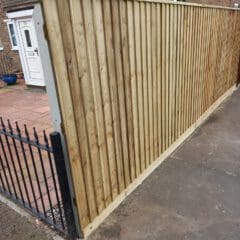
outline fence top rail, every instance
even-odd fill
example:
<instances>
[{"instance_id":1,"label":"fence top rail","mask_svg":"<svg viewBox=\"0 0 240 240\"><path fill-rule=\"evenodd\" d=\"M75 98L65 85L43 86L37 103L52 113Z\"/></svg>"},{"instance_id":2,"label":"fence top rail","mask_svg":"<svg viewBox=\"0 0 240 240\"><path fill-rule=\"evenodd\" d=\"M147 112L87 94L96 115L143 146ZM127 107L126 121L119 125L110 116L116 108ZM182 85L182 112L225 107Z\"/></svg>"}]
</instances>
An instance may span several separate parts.
<instances>
[{"instance_id":1,"label":"fence top rail","mask_svg":"<svg viewBox=\"0 0 240 240\"><path fill-rule=\"evenodd\" d=\"M240 11L240 8L229 7L223 6L214 5L206 4L202 4L186 2L176 2L169 0L124 0L127 1L133 1L142 2L157 3L161 3L177 5L181 5L197 7L206 8L221 9L225 10L229 10Z\"/></svg>"},{"instance_id":2,"label":"fence top rail","mask_svg":"<svg viewBox=\"0 0 240 240\"><path fill-rule=\"evenodd\" d=\"M18 135L14 133L9 133L11 132L4 131L0 129L0 134L4 135L19 141L23 143L25 143L40 149L44 150L48 152L53 152L53 149L49 146L43 145L45 144L37 143L36 141L28 139L28 138L21 136Z\"/></svg>"}]
</instances>

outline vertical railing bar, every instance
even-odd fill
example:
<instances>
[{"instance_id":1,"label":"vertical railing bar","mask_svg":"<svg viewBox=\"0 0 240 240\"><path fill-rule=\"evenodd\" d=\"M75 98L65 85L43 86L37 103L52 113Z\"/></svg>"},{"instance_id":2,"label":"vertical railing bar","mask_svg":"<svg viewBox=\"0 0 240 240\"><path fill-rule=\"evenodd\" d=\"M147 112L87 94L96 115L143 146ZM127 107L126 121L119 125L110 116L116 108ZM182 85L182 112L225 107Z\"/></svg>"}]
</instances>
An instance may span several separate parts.
<instances>
[{"instance_id":1,"label":"vertical railing bar","mask_svg":"<svg viewBox=\"0 0 240 240\"><path fill-rule=\"evenodd\" d=\"M32 181L32 180L29 168L27 159L24 146L22 141L21 140L21 132L17 122L15 123L16 125L16 129L20 140L18 141L20 141L20 145L22 150L24 160L27 171L28 176L32 192L34 200L35 205L37 212L39 212L36 196ZM30 205L31 207L31 204Z\"/></svg>"},{"instance_id":2,"label":"vertical railing bar","mask_svg":"<svg viewBox=\"0 0 240 240\"><path fill-rule=\"evenodd\" d=\"M10 187L8 178L6 172L5 167L3 163L1 155L0 156L0 162L3 172L4 177L6 182L7 187L9 192L12 194L11 192L11 188Z\"/></svg>"},{"instance_id":3,"label":"vertical railing bar","mask_svg":"<svg viewBox=\"0 0 240 240\"><path fill-rule=\"evenodd\" d=\"M61 208L59 195L57 187L57 183L56 180L53 166L52 159L50 152L48 138L46 134L46 133L45 129L43 132L44 136L44 139L46 147L47 149L48 147L49 151L47 151L49 162L51 170L54 186L56 198L57 198L57 203L59 211L60 218L63 229L63 230L65 229L65 225L63 219L62 209Z\"/></svg>"},{"instance_id":4,"label":"vertical railing bar","mask_svg":"<svg viewBox=\"0 0 240 240\"><path fill-rule=\"evenodd\" d=\"M2 184L3 189L6 193L7 190L5 186L5 184L2 177L2 172L0 170L0 180Z\"/></svg>"},{"instance_id":5,"label":"vertical railing bar","mask_svg":"<svg viewBox=\"0 0 240 240\"><path fill-rule=\"evenodd\" d=\"M29 206L31 207L31 202L29 196L29 194L26 183L25 178L24 176L22 167L19 155L17 148L16 142L14 138L12 138L13 145L15 150L16 155L18 164L20 171L20 172L23 182L24 187L26 194ZM13 133L13 130L9 120L8 121L8 126L10 130L11 133Z\"/></svg>"},{"instance_id":6,"label":"vertical railing bar","mask_svg":"<svg viewBox=\"0 0 240 240\"><path fill-rule=\"evenodd\" d=\"M40 196L41 202L43 208L44 216L47 218L46 210L45 205L43 200L43 196L41 187L38 174L35 161L33 152L31 144L28 144L29 149L32 162L33 166L36 179L37 180L37 184ZM27 140L30 140L29 136L29 132L28 132L26 124L25 126L24 124L25 132Z\"/></svg>"},{"instance_id":7,"label":"vertical railing bar","mask_svg":"<svg viewBox=\"0 0 240 240\"><path fill-rule=\"evenodd\" d=\"M1 146L5 160L5 162L6 162L9 173L10 178L12 185L13 190L16 197L18 200L18 198L15 185L12 174L10 166L8 160L5 149L3 143L1 135L0 136L0 140Z\"/></svg>"},{"instance_id":8,"label":"vertical railing bar","mask_svg":"<svg viewBox=\"0 0 240 240\"><path fill-rule=\"evenodd\" d=\"M71 196L66 169L63 152L61 140L60 133L56 132L54 132L50 134L51 144L52 146L54 159L57 172L58 180L61 193L61 195L65 216L67 226L68 236L71 239L76 239L77 235L76 225L74 216Z\"/></svg>"},{"instance_id":9,"label":"vertical railing bar","mask_svg":"<svg viewBox=\"0 0 240 240\"><path fill-rule=\"evenodd\" d=\"M14 172L16 177L17 183L19 189L20 195L24 204L25 204L25 201L22 190L19 179L18 174L15 163L14 161L12 152L9 141L7 136L5 134L5 139L7 144L8 150L10 156L11 162L13 166ZM2 129L6 134L6 128L2 118L0 118L1 123L2 127Z\"/></svg>"},{"instance_id":10,"label":"vertical railing bar","mask_svg":"<svg viewBox=\"0 0 240 240\"><path fill-rule=\"evenodd\" d=\"M40 161L43 174L45 186L46 187L48 199L50 207L51 214L53 218L53 222L56 223L55 215L54 214L52 204L51 198L49 190L48 183L45 170L43 162L42 154L40 149L39 148L37 149L38 151ZM38 136L35 128L33 128L34 132L35 140L38 145L39 143Z\"/></svg>"}]
</instances>

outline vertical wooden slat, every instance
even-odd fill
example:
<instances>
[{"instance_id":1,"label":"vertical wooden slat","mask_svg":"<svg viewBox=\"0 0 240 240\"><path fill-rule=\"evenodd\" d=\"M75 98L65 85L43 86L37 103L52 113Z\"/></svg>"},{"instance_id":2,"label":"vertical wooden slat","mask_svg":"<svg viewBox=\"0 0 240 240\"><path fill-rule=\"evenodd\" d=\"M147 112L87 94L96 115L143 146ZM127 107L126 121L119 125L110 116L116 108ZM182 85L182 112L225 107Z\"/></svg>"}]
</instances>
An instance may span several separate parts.
<instances>
[{"instance_id":1,"label":"vertical wooden slat","mask_svg":"<svg viewBox=\"0 0 240 240\"><path fill-rule=\"evenodd\" d=\"M162 151L162 91L162 44L162 17L161 6L159 3L157 6L157 101L158 114L157 117L157 128L158 148L158 157L161 155Z\"/></svg>"},{"instance_id":2,"label":"vertical wooden slat","mask_svg":"<svg viewBox=\"0 0 240 240\"><path fill-rule=\"evenodd\" d=\"M172 58L173 56L172 65L172 76L173 80L172 87L172 95L173 97L172 102L173 106L172 111L172 134L171 132L172 138L172 143L176 141L176 131L177 119L176 108L177 110L176 104L176 100L178 100L177 91L178 84L177 77L177 69L178 51L177 53L178 36L177 27L178 21L177 17L178 7L176 4L173 8L173 31L173 53Z\"/></svg>"},{"instance_id":3,"label":"vertical wooden slat","mask_svg":"<svg viewBox=\"0 0 240 240\"><path fill-rule=\"evenodd\" d=\"M150 156L149 161L150 159L150 164L153 160L154 152L154 147L153 128L153 111L152 92L152 74L153 76L152 69L152 51L151 53L152 47L151 49L152 43L151 45L152 41L152 16L151 12L152 8L151 7L152 3L146 5L146 22L147 42L147 67L148 71L147 75L148 87L148 108L149 128L149 142Z\"/></svg>"},{"instance_id":4,"label":"vertical wooden slat","mask_svg":"<svg viewBox=\"0 0 240 240\"><path fill-rule=\"evenodd\" d=\"M211 26L210 23L210 16L208 11L206 11L205 26L207 28L205 31L205 35L204 52L204 61L203 70L204 68L203 77L203 96L204 96L202 100L203 100L203 112L205 112L207 108L208 100L207 102L208 96L208 86L209 84L207 83L208 79L208 59L209 53L208 55L209 49L209 38Z\"/></svg>"},{"instance_id":5,"label":"vertical wooden slat","mask_svg":"<svg viewBox=\"0 0 240 240\"><path fill-rule=\"evenodd\" d=\"M137 91L138 105L138 109L139 137L139 145L140 151L139 149L140 155L140 172L142 172L145 168L145 151L144 134L144 130L143 109L143 88L142 71L141 44L141 38L140 11L140 3L138 2L134 2L134 17L135 45L136 47L135 52L136 72Z\"/></svg>"},{"instance_id":6,"label":"vertical wooden slat","mask_svg":"<svg viewBox=\"0 0 240 240\"><path fill-rule=\"evenodd\" d=\"M178 96L177 103L177 118L178 120L176 128L176 133L177 139L181 134L181 123L182 111L182 107L183 87L183 77L182 79L183 73L183 54L184 34L183 22L184 18L184 8L183 6L179 6L178 13L178 55L179 53L178 60L178 66L177 75L178 81L177 92Z\"/></svg>"},{"instance_id":7,"label":"vertical wooden slat","mask_svg":"<svg viewBox=\"0 0 240 240\"><path fill-rule=\"evenodd\" d=\"M195 26L193 30L193 39L192 46L193 50L192 55L192 68L191 73L192 85L192 89L191 98L192 96L191 111L190 124L192 125L195 121L195 102L198 100L193 96L196 96L196 87L197 83L196 82L197 78L195 73L196 73L197 52L197 42L198 30L198 15L197 8L194 8L193 11L193 25Z\"/></svg>"},{"instance_id":8,"label":"vertical wooden slat","mask_svg":"<svg viewBox=\"0 0 240 240\"><path fill-rule=\"evenodd\" d=\"M209 89L208 78L209 80L208 75L209 74L208 67L209 54L210 50L209 48L210 42L210 38L211 24L210 15L210 11L207 11L207 16L206 23L208 27L206 33L206 40L205 44L206 46L204 54L205 55L204 68L204 90L204 113L207 110L208 106L208 87Z\"/></svg>"},{"instance_id":9,"label":"vertical wooden slat","mask_svg":"<svg viewBox=\"0 0 240 240\"><path fill-rule=\"evenodd\" d=\"M215 11L215 15L214 19L215 17L214 30L214 36L215 34L213 42L214 49L213 47L214 54L213 61L211 64L212 70L212 80L211 85L212 89L211 93L212 91L211 99L211 103L215 102L214 101L214 92L215 84L216 72L215 68L216 70L217 64L218 64L216 60L217 60L218 46L217 48L218 30L218 11Z\"/></svg>"},{"instance_id":10,"label":"vertical wooden slat","mask_svg":"<svg viewBox=\"0 0 240 240\"><path fill-rule=\"evenodd\" d=\"M183 122L183 128L182 132L184 132L187 128L188 120L187 122L188 112L188 107L189 103L188 100L188 96L187 92L189 88L189 81L188 72L189 66L189 62L190 46L189 48L190 25L191 7L188 6L186 9L186 14L185 37L185 45L184 49L188 49L187 51L185 50L184 67L184 83L185 81L184 88L184 92L183 115L183 119L182 124Z\"/></svg>"},{"instance_id":11,"label":"vertical wooden slat","mask_svg":"<svg viewBox=\"0 0 240 240\"><path fill-rule=\"evenodd\" d=\"M181 92L181 96L180 115L180 122L179 126L180 130L180 134L182 134L184 131L184 126L185 118L184 120L185 108L185 97L186 79L186 53L185 48L186 50L187 31L187 8L183 8L182 13L182 32L181 57L181 85L182 83Z\"/></svg>"},{"instance_id":12,"label":"vertical wooden slat","mask_svg":"<svg viewBox=\"0 0 240 240\"><path fill-rule=\"evenodd\" d=\"M210 33L210 41L209 48L208 65L208 79L211 79L211 81L209 81L207 85L208 85L208 94L207 101L208 101L207 105L210 106L211 106L212 102L212 95L213 87L212 89L213 69L213 63L215 59L216 52L215 49L216 49L215 42L215 35L214 26L215 24L214 9L212 9L212 12L210 16L211 20L210 27L211 28Z\"/></svg>"},{"instance_id":13,"label":"vertical wooden slat","mask_svg":"<svg viewBox=\"0 0 240 240\"><path fill-rule=\"evenodd\" d=\"M165 31L166 45L164 46L165 48L165 56L166 66L165 79L166 89L165 87L166 98L165 102L166 106L166 122L165 120L166 128L166 148L168 148L170 144L170 139L169 134L170 130L169 111L169 88L170 82L169 73L169 69L170 53L169 55L170 49L169 45L170 43L170 39L169 41L170 35L170 24L169 20L170 16L170 13L169 8L170 10L169 4L166 4L165 21L166 27Z\"/></svg>"},{"instance_id":14,"label":"vertical wooden slat","mask_svg":"<svg viewBox=\"0 0 240 240\"><path fill-rule=\"evenodd\" d=\"M209 28L207 27L208 19L208 12L205 8L204 28L205 29L204 32L204 40L205 38L203 53L203 82L202 86L203 90L202 107L202 113L205 112L206 95L206 71L207 51L208 30Z\"/></svg>"},{"instance_id":15,"label":"vertical wooden slat","mask_svg":"<svg viewBox=\"0 0 240 240\"><path fill-rule=\"evenodd\" d=\"M169 88L168 93L169 91L168 102L168 120L169 124L168 129L169 127L168 134L169 134L168 137L169 138L168 142L169 146L172 144L173 126L173 103L174 99L173 90L173 86L174 78L173 80L174 64L174 56L173 58L174 52L174 48L173 44L174 40L174 28L173 30L174 23L174 17L173 8L176 6L170 5L169 6L169 23L168 21L169 27L169 35L168 33L169 40L168 38L169 43L168 50L169 48L169 53L168 72L169 76L168 80Z\"/></svg>"},{"instance_id":16,"label":"vertical wooden slat","mask_svg":"<svg viewBox=\"0 0 240 240\"><path fill-rule=\"evenodd\" d=\"M201 16L200 12L201 10L202 9L198 8L196 10L196 31L197 35L196 33L195 57L194 76L193 75L195 82L195 91L194 96L196 96L193 108L193 120L194 122L198 120L198 111L199 93L199 87L200 89L199 82L199 78L200 60L200 34L201 20Z\"/></svg>"},{"instance_id":17,"label":"vertical wooden slat","mask_svg":"<svg viewBox=\"0 0 240 240\"><path fill-rule=\"evenodd\" d=\"M186 113L186 118L185 131L191 125L190 121L191 111L191 106L192 100L191 96L192 90L192 80L191 75L192 65L192 61L191 56L192 58L192 54L193 48L192 50L193 44L192 46L193 38L193 27L194 29L193 22L193 8L191 5L189 8L189 20L188 24L189 30L188 35L189 33L188 40L188 45L187 50L188 48L187 69L187 91L186 96L187 94L187 101L186 99L187 105L186 103L187 108Z\"/></svg>"},{"instance_id":18,"label":"vertical wooden slat","mask_svg":"<svg viewBox=\"0 0 240 240\"><path fill-rule=\"evenodd\" d=\"M202 19L202 8L198 8L198 13L199 17L198 22L198 39L197 46L196 67L196 73L197 91L197 95L196 93L197 100L195 104L196 119L200 118L199 117L199 113L200 95L201 87L200 83L200 79L201 63L201 39Z\"/></svg>"},{"instance_id":19,"label":"vertical wooden slat","mask_svg":"<svg viewBox=\"0 0 240 240\"><path fill-rule=\"evenodd\" d=\"M123 91L121 95L125 101L127 122L127 131L128 147L129 155L128 160L129 158L129 164L131 180L132 181L136 178L135 163L134 144L133 115L132 106L130 70L129 67L130 66L129 59L128 34L128 30L127 23L128 25L127 8L127 3L122 0L117 1L112 1L113 19L115 19L115 23L113 29L120 27L120 39L116 30L114 33L116 33L116 43L118 48L118 52L116 52L116 57L121 56L118 63L119 67L118 77L121 79L123 75L124 87ZM120 17L120 22L118 21ZM119 8L119 11L116 10ZM122 72L119 70L122 69ZM121 117L125 117L124 115Z\"/></svg>"},{"instance_id":20,"label":"vertical wooden slat","mask_svg":"<svg viewBox=\"0 0 240 240\"><path fill-rule=\"evenodd\" d=\"M139 143L138 122L138 109L137 88L136 70L135 55L135 40L134 25L133 2L129 1L127 3L128 29L128 35L129 51L129 55L130 73L132 101L133 116L133 120L134 140L135 164L136 176L139 176L140 172L140 162Z\"/></svg>"},{"instance_id":21,"label":"vertical wooden slat","mask_svg":"<svg viewBox=\"0 0 240 240\"><path fill-rule=\"evenodd\" d=\"M143 2L140 3L141 15L141 48L142 68L142 72L143 90L143 94L144 114L144 129L145 149L145 164L146 168L149 165L150 161L150 157L149 128L149 122L148 115L149 117L148 110L149 107L148 102L148 92L147 65L147 40L146 27L147 23L146 19L146 4Z\"/></svg>"},{"instance_id":22,"label":"vertical wooden slat","mask_svg":"<svg viewBox=\"0 0 240 240\"><path fill-rule=\"evenodd\" d=\"M189 128L192 124L193 112L193 107L195 99L194 96L194 88L195 80L193 77L194 65L196 60L194 55L195 53L195 48L196 30L196 13L195 15L196 8L192 8L192 15L191 24L192 28L191 29L191 42L190 47L191 45L190 62L190 69L189 76L190 82L189 97L190 101L189 102L189 118L188 126Z\"/></svg>"},{"instance_id":23,"label":"vertical wooden slat","mask_svg":"<svg viewBox=\"0 0 240 240\"><path fill-rule=\"evenodd\" d=\"M203 87L203 76L204 68L203 70L204 58L203 50L204 44L204 36L205 28L204 30L205 24L204 26L205 9L203 8L201 8L201 19L200 36L200 45L199 50L201 54L200 53L199 76L199 86L200 90L199 97L198 114L199 118L201 116L202 112L202 105Z\"/></svg>"},{"instance_id":24,"label":"vertical wooden slat","mask_svg":"<svg viewBox=\"0 0 240 240\"><path fill-rule=\"evenodd\" d=\"M161 147L163 152L166 148L166 131L167 133L166 126L166 84L166 53L165 49L166 39L166 21L165 17L166 13L166 6L167 5L163 4L161 14L162 12L162 25L161 23L162 31L162 37L161 35L162 42L161 46L162 50L162 73L161 90L161 94L162 98L161 99L162 112L161 121L162 128Z\"/></svg>"},{"instance_id":25,"label":"vertical wooden slat","mask_svg":"<svg viewBox=\"0 0 240 240\"><path fill-rule=\"evenodd\" d=\"M152 94L151 92L152 98L152 114L153 121L152 119L153 128L152 126L153 132L153 136L152 134L153 140L153 157L152 161L154 161L158 156L158 140L157 135L158 131L157 124L158 111L157 104L158 104L157 97L157 51L157 30L158 32L157 25L157 6L154 2L151 5L151 22L151 45L152 65Z\"/></svg>"},{"instance_id":26,"label":"vertical wooden slat","mask_svg":"<svg viewBox=\"0 0 240 240\"><path fill-rule=\"evenodd\" d=\"M227 74L227 79L228 77L227 83L227 87L230 88L231 86L231 81L234 74L233 71L234 61L233 61L235 54L234 52L235 48L234 44L232 31L236 30L236 25L235 14L230 12L229 15L229 24L228 28L229 34L228 33L229 39L229 46L233 46L230 50L229 52L228 50L229 58L230 60L228 61Z\"/></svg>"}]
</instances>

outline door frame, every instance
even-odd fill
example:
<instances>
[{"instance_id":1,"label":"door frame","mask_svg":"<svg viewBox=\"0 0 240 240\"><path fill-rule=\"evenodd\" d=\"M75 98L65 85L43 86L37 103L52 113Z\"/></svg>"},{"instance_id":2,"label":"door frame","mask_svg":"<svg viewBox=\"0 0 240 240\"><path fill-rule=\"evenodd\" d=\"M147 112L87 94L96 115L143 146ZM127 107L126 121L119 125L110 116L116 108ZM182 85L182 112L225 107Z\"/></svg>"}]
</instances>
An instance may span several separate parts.
<instances>
[{"instance_id":1,"label":"door frame","mask_svg":"<svg viewBox=\"0 0 240 240\"><path fill-rule=\"evenodd\" d=\"M33 17L33 9L24 10L8 13L7 14L8 18L6 22L10 22L14 23L16 33L16 37L18 44L18 49L23 72L24 74L25 82L27 85L31 85L29 70L25 52L24 45L21 35L20 29L19 22L26 20L27 21L31 21L33 26L33 34L35 34L36 42L39 54L40 60L40 66L42 74L43 80L42 84L36 85L32 85L34 86L38 86L42 87L46 86L45 80L44 77L44 71L42 61L41 52L39 48L39 44L35 26L35 23Z\"/></svg>"}]
</instances>

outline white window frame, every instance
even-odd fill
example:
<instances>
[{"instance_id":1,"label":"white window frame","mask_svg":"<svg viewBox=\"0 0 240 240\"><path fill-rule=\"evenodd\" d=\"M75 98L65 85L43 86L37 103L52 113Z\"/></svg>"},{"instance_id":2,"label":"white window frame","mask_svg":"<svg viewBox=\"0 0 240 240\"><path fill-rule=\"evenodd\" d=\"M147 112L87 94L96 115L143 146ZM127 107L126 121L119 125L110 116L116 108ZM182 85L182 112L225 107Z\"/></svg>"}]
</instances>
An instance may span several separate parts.
<instances>
[{"instance_id":1,"label":"white window frame","mask_svg":"<svg viewBox=\"0 0 240 240\"><path fill-rule=\"evenodd\" d=\"M9 20L10 19L14 19L22 17L31 17L33 14L33 9L30 9L26 10L19 11L8 13L6 14Z\"/></svg>"},{"instance_id":2,"label":"white window frame","mask_svg":"<svg viewBox=\"0 0 240 240\"><path fill-rule=\"evenodd\" d=\"M0 37L1 44L2 42L2 47L0 47L0 51L4 50L4 45L3 47L2 39Z\"/></svg>"},{"instance_id":3,"label":"white window frame","mask_svg":"<svg viewBox=\"0 0 240 240\"><path fill-rule=\"evenodd\" d=\"M7 26L10 40L12 48L12 50L19 50L19 45L17 37L17 33L16 28L15 21L9 20L5 21L7 22ZM12 38L9 25L12 24L13 26L14 31L15 33L17 44L17 46L14 46L12 40Z\"/></svg>"}]
</instances>

